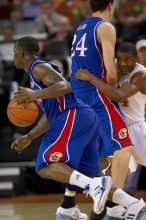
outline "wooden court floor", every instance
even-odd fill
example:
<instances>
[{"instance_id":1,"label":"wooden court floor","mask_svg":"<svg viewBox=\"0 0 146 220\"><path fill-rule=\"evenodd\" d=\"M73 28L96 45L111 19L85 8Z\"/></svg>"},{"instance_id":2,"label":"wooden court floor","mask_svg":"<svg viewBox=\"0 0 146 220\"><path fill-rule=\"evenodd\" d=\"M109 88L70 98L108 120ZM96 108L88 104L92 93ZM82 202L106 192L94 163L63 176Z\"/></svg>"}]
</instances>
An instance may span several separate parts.
<instances>
[{"instance_id":1,"label":"wooden court floor","mask_svg":"<svg viewBox=\"0 0 146 220\"><path fill-rule=\"evenodd\" d=\"M55 220L55 215L57 207L59 207L61 201L63 196L62 194L55 194L57 195L52 195L32 196L12 197L10 198L0 198L0 220ZM92 211L92 203L90 198L86 198L85 196L81 194L82 195L78 194L76 198L77 203L80 207L81 211L87 213L89 216L91 209Z\"/></svg>"},{"instance_id":2,"label":"wooden court floor","mask_svg":"<svg viewBox=\"0 0 146 220\"><path fill-rule=\"evenodd\" d=\"M56 210L59 205L59 203L25 203L17 204L13 203L15 204L0 204L0 220L54 220L55 218L55 214ZM80 203L79 206L84 213L85 211L88 215L89 214L91 209L92 209L92 204L90 203Z\"/></svg>"},{"instance_id":3,"label":"wooden court floor","mask_svg":"<svg viewBox=\"0 0 146 220\"><path fill-rule=\"evenodd\" d=\"M56 195L52 195L32 196L12 197L10 198L0 198L0 220L55 220L55 215L57 207L58 207L63 196L62 194L58 194ZM87 199L84 195L80 194L82 195L78 194L76 199L81 211L87 213L89 217L90 212L92 209L92 200L88 197ZM142 192L138 192L133 195L137 198L144 198L145 202L146 200L146 192L144 191L140 191Z\"/></svg>"}]
</instances>

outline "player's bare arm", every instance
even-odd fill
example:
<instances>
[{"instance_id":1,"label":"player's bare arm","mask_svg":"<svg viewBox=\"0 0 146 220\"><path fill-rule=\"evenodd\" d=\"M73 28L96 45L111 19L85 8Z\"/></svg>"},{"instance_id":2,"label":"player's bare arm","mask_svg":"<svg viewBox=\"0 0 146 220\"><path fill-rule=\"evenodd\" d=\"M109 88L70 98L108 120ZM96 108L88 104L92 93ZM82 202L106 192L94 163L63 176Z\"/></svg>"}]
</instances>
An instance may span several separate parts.
<instances>
[{"instance_id":1,"label":"player's bare arm","mask_svg":"<svg viewBox=\"0 0 146 220\"><path fill-rule=\"evenodd\" d=\"M107 72L106 79L107 83L111 85L112 86L116 87L117 85L117 79L118 79L115 62L115 52L116 36L115 27L114 29L113 25L107 22L104 22L100 24L97 30L97 34L100 44L101 42L102 47L103 57L105 68Z\"/></svg>"},{"instance_id":2,"label":"player's bare arm","mask_svg":"<svg viewBox=\"0 0 146 220\"><path fill-rule=\"evenodd\" d=\"M46 99L47 98L56 98L60 96L65 95L71 92L71 88L68 82L58 73L52 68L50 64L40 64L42 65L37 65L35 69L34 67L34 71L33 74L36 79L44 84L48 88L38 91L36 91L36 98Z\"/></svg>"},{"instance_id":3,"label":"player's bare arm","mask_svg":"<svg viewBox=\"0 0 146 220\"><path fill-rule=\"evenodd\" d=\"M18 103L27 103L32 102L37 99L58 98L57 97L65 95L71 92L71 88L69 83L57 72L52 68L50 64L40 64L36 66L33 71L33 75L36 80L43 83L47 88L40 90L34 91L30 89L26 88L20 87L20 89L15 95L16 100L17 98Z\"/></svg>"},{"instance_id":4,"label":"player's bare arm","mask_svg":"<svg viewBox=\"0 0 146 220\"><path fill-rule=\"evenodd\" d=\"M33 140L39 137L46 132L49 128L49 124L47 119L45 115L44 113L37 125L29 132L25 135L24 135L17 139L12 143L11 148L19 152L20 152L25 149L30 145Z\"/></svg>"},{"instance_id":5,"label":"player's bare arm","mask_svg":"<svg viewBox=\"0 0 146 220\"><path fill-rule=\"evenodd\" d=\"M35 127L27 134L28 138L32 140L36 139L46 132L49 128L50 126L45 114L43 114L41 118Z\"/></svg>"},{"instance_id":6,"label":"player's bare arm","mask_svg":"<svg viewBox=\"0 0 146 220\"><path fill-rule=\"evenodd\" d=\"M89 81L92 84L109 98L114 101L117 102L118 102L122 101L131 96L135 94L139 91L143 92L146 86L146 74L142 72L137 72L131 79L130 83L126 84L119 88L115 88L112 86L107 84L95 76L87 70L84 70L82 69L78 71L76 75L77 79Z\"/></svg>"}]
</instances>

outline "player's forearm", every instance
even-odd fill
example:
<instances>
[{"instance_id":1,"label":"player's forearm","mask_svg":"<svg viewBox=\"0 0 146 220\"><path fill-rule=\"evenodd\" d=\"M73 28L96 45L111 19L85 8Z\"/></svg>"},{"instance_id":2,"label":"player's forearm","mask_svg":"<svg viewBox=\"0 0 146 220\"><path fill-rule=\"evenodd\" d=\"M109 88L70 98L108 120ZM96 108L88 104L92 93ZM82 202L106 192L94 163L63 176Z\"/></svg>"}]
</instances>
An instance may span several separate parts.
<instances>
[{"instance_id":1,"label":"player's forearm","mask_svg":"<svg viewBox=\"0 0 146 220\"><path fill-rule=\"evenodd\" d=\"M40 90L38 90L34 93L36 93L36 98L39 99L57 98L57 97L65 95L71 92L71 88L69 84L63 81L59 82L54 84L55 85L50 86L47 88Z\"/></svg>"},{"instance_id":2,"label":"player's forearm","mask_svg":"<svg viewBox=\"0 0 146 220\"><path fill-rule=\"evenodd\" d=\"M45 115L46 114L44 114L36 126L28 133L27 134L30 139L33 140L39 137L46 132L49 128L49 124Z\"/></svg>"},{"instance_id":3,"label":"player's forearm","mask_svg":"<svg viewBox=\"0 0 146 220\"><path fill-rule=\"evenodd\" d=\"M93 75L92 74L89 80L89 82L93 85L99 90L106 96L112 100L116 102L118 102L122 100L123 100L123 93L118 89L102 81L95 76Z\"/></svg>"},{"instance_id":4,"label":"player's forearm","mask_svg":"<svg viewBox=\"0 0 146 220\"><path fill-rule=\"evenodd\" d=\"M117 88L118 84L118 76L114 62L113 65L110 64L107 69L106 78L106 80L107 84L111 85L113 87Z\"/></svg>"}]
</instances>

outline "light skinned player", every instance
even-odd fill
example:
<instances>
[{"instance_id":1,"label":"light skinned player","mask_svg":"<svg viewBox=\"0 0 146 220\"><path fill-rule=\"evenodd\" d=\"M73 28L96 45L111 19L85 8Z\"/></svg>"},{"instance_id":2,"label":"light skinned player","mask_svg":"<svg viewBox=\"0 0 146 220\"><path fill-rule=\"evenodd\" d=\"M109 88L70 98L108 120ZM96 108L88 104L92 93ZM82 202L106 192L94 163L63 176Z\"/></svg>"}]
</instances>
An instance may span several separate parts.
<instances>
[{"instance_id":1,"label":"light skinned player","mask_svg":"<svg viewBox=\"0 0 146 220\"><path fill-rule=\"evenodd\" d=\"M125 120L127 125L130 137L132 140L134 145L134 149L140 160L139 162L146 167L146 138L145 140L146 132L146 125L144 116L145 112L146 94L146 68L142 65L137 62L137 51L135 45L131 43L126 42L119 45L117 49L117 66L119 74L119 84L120 88L114 88L108 85L100 80L87 70L81 70L77 72L76 77L80 80L86 80L95 85L97 89L98 89L102 92L108 97L112 100L116 102L120 102L120 106L124 115ZM108 219L114 217L122 220L122 216L125 211L122 207L118 206L107 210ZM122 164L122 160L120 160L118 168L120 173L120 171Z\"/></svg>"}]
</instances>

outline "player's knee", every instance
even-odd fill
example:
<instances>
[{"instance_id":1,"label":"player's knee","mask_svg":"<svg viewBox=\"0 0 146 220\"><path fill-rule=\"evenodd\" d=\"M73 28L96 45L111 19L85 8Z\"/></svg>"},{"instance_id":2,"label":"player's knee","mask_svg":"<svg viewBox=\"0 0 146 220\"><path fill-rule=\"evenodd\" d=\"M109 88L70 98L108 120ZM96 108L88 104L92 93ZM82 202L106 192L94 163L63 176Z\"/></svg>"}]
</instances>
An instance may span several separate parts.
<instances>
[{"instance_id":1,"label":"player's knee","mask_svg":"<svg viewBox=\"0 0 146 220\"><path fill-rule=\"evenodd\" d=\"M129 159L131 155L130 151L129 151L125 148L123 148L114 152L114 158L116 158L120 160L120 159L124 160L124 158L127 159Z\"/></svg>"},{"instance_id":2,"label":"player's knee","mask_svg":"<svg viewBox=\"0 0 146 220\"><path fill-rule=\"evenodd\" d=\"M39 176L43 178L46 178L46 174L43 168L42 170L38 171L36 171Z\"/></svg>"},{"instance_id":3,"label":"player's knee","mask_svg":"<svg viewBox=\"0 0 146 220\"><path fill-rule=\"evenodd\" d=\"M54 175L54 171L58 170L58 163L50 163L47 167L42 169L38 171L37 172L38 175L43 178L48 179L53 179Z\"/></svg>"},{"instance_id":4,"label":"player's knee","mask_svg":"<svg viewBox=\"0 0 146 220\"><path fill-rule=\"evenodd\" d=\"M114 152L114 159L115 157L118 158L122 157L123 153L122 150L118 150Z\"/></svg>"},{"instance_id":5,"label":"player's knee","mask_svg":"<svg viewBox=\"0 0 146 220\"><path fill-rule=\"evenodd\" d=\"M42 178L49 179L51 179L52 173L52 171L46 168L43 169L38 171L36 171L38 175Z\"/></svg>"}]
</instances>

